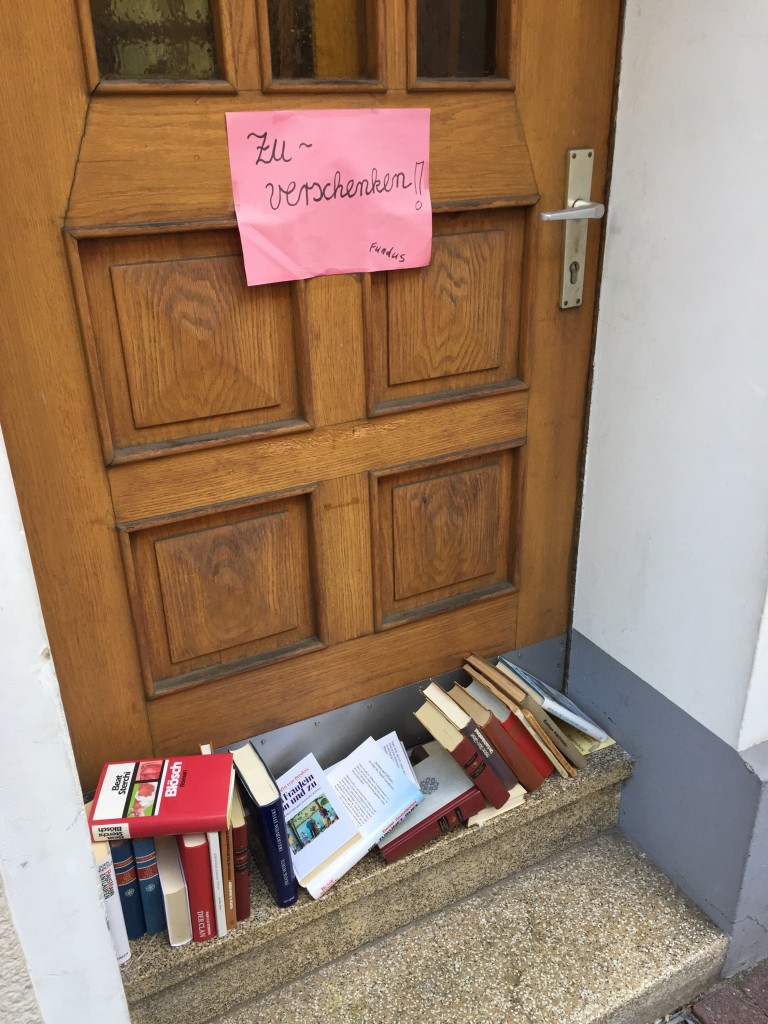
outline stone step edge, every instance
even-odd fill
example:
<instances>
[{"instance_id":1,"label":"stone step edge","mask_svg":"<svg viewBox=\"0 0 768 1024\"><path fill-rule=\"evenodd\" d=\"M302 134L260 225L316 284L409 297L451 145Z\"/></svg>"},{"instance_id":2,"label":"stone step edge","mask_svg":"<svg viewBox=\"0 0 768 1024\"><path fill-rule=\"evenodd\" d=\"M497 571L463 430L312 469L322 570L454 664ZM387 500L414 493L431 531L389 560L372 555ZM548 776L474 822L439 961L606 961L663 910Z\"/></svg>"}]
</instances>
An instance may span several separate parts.
<instances>
[{"instance_id":1,"label":"stone step edge","mask_svg":"<svg viewBox=\"0 0 768 1024\"><path fill-rule=\"evenodd\" d=\"M277 908L256 869L252 871L251 916L225 937L175 948L169 946L166 935L146 936L132 943L132 958L121 970L129 1006L239 956L270 945L295 931L317 926L320 921L350 903L362 900L379 890L395 886L425 870L505 836L512 837L517 829L610 787L617 787L632 775L632 758L617 745L595 753L574 779L551 777L519 807L478 829L461 829L435 840L392 865L385 865L375 850L319 901L312 900L302 889L296 904L289 908Z\"/></svg>"}]
</instances>

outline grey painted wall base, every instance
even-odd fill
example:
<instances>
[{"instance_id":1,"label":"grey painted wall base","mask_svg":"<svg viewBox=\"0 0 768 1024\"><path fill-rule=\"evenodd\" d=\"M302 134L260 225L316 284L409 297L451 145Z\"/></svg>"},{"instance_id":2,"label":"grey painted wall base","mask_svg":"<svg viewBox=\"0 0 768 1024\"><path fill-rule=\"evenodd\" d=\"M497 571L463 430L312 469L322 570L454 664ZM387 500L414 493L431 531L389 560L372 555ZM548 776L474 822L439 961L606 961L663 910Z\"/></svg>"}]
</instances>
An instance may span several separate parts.
<instances>
[{"instance_id":1,"label":"grey painted wall base","mask_svg":"<svg viewBox=\"0 0 768 1024\"><path fill-rule=\"evenodd\" d=\"M739 753L648 684L575 630L572 635L567 690L636 760L636 771L624 787L619 821L623 830L731 939L723 975L727 977L768 957L768 742Z\"/></svg>"}]
</instances>

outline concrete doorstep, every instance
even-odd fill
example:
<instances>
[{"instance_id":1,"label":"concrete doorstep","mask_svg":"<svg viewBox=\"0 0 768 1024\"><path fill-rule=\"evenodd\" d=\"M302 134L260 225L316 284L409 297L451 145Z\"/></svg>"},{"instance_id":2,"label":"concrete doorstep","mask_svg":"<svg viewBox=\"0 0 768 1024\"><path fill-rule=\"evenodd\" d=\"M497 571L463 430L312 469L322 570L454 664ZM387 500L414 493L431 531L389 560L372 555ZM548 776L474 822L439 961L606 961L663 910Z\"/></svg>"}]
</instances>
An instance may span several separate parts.
<instances>
[{"instance_id":1,"label":"concrete doorstep","mask_svg":"<svg viewBox=\"0 0 768 1024\"><path fill-rule=\"evenodd\" d=\"M216 1024L301 1024L311 1021L344 1024L574 1024L648 1024L671 1007L688 1004L717 979L726 952L726 939L676 888L617 832L601 835L353 953L285 987L214 1019Z\"/></svg>"}]
</instances>

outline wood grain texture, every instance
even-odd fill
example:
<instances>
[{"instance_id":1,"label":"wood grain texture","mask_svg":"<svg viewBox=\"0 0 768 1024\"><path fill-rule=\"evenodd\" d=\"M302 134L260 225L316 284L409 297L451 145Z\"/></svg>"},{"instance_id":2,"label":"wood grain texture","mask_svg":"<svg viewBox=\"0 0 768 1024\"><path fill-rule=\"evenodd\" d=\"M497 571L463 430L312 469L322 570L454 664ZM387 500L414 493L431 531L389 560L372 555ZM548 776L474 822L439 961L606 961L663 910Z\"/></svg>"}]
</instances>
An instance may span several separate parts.
<instances>
[{"instance_id":1,"label":"wood grain texture","mask_svg":"<svg viewBox=\"0 0 768 1024\"><path fill-rule=\"evenodd\" d=\"M290 287L246 290L242 281L242 264L238 255L124 265L113 264L110 269L135 426L144 427L186 421L247 410L273 407L280 404L276 341L280 334L292 334Z\"/></svg>"},{"instance_id":2,"label":"wood grain texture","mask_svg":"<svg viewBox=\"0 0 768 1024\"><path fill-rule=\"evenodd\" d=\"M185 221L232 216L233 206L224 117L225 111L304 108L428 106L432 109L430 189L434 203L473 202L536 196L537 188L513 94L445 95L411 95L394 92L386 95L360 94L263 95L249 92L235 97L152 97L152 102L127 96L118 104L97 96L93 101L74 182L68 217L69 227Z\"/></svg>"},{"instance_id":3,"label":"wood grain texture","mask_svg":"<svg viewBox=\"0 0 768 1024\"><path fill-rule=\"evenodd\" d=\"M3 296L0 337L0 415L42 603L44 617L83 785L94 784L103 761L115 754L129 758L152 753L128 602L121 576L120 555L88 383L61 230L86 114L87 95L74 5L42 0L31 6L4 4L0 10L3 68L3 144L0 155L3 190L0 201L5 232L16 241L0 251L0 285ZM41 159L40 140L45 139L45 159Z\"/></svg>"},{"instance_id":4,"label":"wood grain texture","mask_svg":"<svg viewBox=\"0 0 768 1024\"><path fill-rule=\"evenodd\" d=\"M172 516L182 510L204 509L219 504L243 502L255 493L264 495L381 468L517 442L526 436L527 393L513 392L462 403L460 431L455 408L448 406L425 409L416 420L410 413L368 421L319 428L306 436L292 435L244 442L235 446L175 455L167 459L121 465L109 469L116 516L122 524Z\"/></svg>"},{"instance_id":5,"label":"wood grain texture","mask_svg":"<svg viewBox=\"0 0 768 1024\"><path fill-rule=\"evenodd\" d=\"M311 402L300 379L299 362L306 359L305 319L301 305L304 290L300 282L247 289L234 231L201 231L172 234L134 235L76 240L73 273L80 286L77 291L93 388L106 433L105 457L107 461L153 445L157 451L193 446L222 434L229 438L238 431L295 429L306 418Z\"/></svg>"},{"instance_id":6,"label":"wood grain texture","mask_svg":"<svg viewBox=\"0 0 768 1024\"><path fill-rule=\"evenodd\" d=\"M515 623L517 594L507 592L481 603L461 608L449 614L417 621L386 632L369 635L285 661L177 693L160 696L148 705L157 752L192 752L197 749L201 719L214 744L221 745L318 714L360 699L363 693L373 696L460 665L467 652L473 649L488 653L500 651Z\"/></svg>"},{"instance_id":7,"label":"wood grain texture","mask_svg":"<svg viewBox=\"0 0 768 1024\"><path fill-rule=\"evenodd\" d=\"M318 634L325 645L338 644L373 631L373 602L371 572L371 532L369 498L367 474L360 474L321 481L313 493L312 511L316 575Z\"/></svg>"},{"instance_id":8,"label":"wood grain texture","mask_svg":"<svg viewBox=\"0 0 768 1024\"><path fill-rule=\"evenodd\" d=\"M426 268L389 273L387 285L389 373L388 384L394 385L498 368L502 358L502 317L505 277L505 239L502 229L481 230L434 237L430 265Z\"/></svg>"},{"instance_id":9,"label":"wood grain texture","mask_svg":"<svg viewBox=\"0 0 768 1024\"><path fill-rule=\"evenodd\" d=\"M315 588L311 560L310 513L306 493L292 497L199 516L156 527L132 531L127 541L128 577L142 651L147 692L217 675L231 674L262 658L291 650L315 636Z\"/></svg>"},{"instance_id":10,"label":"wood grain texture","mask_svg":"<svg viewBox=\"0 0 768 1024\"><path fill-rule=\"evenodd\" d=\"M574 528L580 485L580 458L586 412L602 222L590 224L583 305L574 311L559 309L562 242L561 225L532 219L530 227L531 258L526 286L524 377L532 389L521 514L525 525L520 556L520 577L527 585L520 593L518 647L560 634L568 627L574 562ZM605 177L610 145L611 117L620 7L620 0L587 0L563 3L558 0L521 0L517 87L518 102L542 197L541 209L561 209L565 195L567 148L591 147L596 155L591 199L604 202Z\"/></svg>"},{"instance_id":11,"label":"wood grain texture","mask_svg":"<svg viewBox=\"0 0 768 1024\"><path fill-rule=\"evenodd\" d=\"M376 415L418 404L422 405L519 384L519 343L526 215L524 210L501 210L435 215L434 222L433 254L429 267L371 275L370 285L363 290L367 356L369 414Z\"/></svg>"},{"instance_id":12,"label":"wood grain texture","mask_svg":"<svg viewBox=\"0 0 768 1024\"><path fill-rule=\"evenodd\" d=\"M492 451L467 458L445 458L426 465L372 474L371 483L375 543L376 628L386 628L472 600L482 600L501 589L511 588L512 545L517 526L510 521L513 450L496 447Z\"/></svg>"},{"instance_id":13,"label":"wood grain texture","mask_svg":"<svg viewBox=\"0 0 768 1024\"><path fill-rule=\"evenodd\" d=\"M171 660L179 662L284 632L298 624L297 595L291 587L296 575L293 569L294 555L286 512L273 512L256 518L157 540L155 547Z\"/></svg>"}]
</instances>

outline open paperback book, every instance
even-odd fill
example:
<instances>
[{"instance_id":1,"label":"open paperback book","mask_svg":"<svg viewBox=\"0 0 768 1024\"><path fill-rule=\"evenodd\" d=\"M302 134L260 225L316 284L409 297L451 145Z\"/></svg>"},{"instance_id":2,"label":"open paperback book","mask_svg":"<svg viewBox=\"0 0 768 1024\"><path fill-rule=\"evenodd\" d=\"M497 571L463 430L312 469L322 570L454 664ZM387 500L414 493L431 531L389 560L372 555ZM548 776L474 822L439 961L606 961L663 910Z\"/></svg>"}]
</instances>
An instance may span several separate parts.
<instances>
[{"instance_id":1,"label":"open paperback book","mask_svg":"<svg viewBox=\"0 0 768 1024\"><path fill-rule=\"evenodd\" d=\"M314 898L319 898L345 874L392 828L423 799L420 789L393 761L374 739L369 738L351 754L326 772L321 769L315 757L309 754L277 780L281 795L288 836L296 877Z\"/></svg>"}]
</instances>

